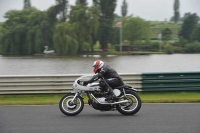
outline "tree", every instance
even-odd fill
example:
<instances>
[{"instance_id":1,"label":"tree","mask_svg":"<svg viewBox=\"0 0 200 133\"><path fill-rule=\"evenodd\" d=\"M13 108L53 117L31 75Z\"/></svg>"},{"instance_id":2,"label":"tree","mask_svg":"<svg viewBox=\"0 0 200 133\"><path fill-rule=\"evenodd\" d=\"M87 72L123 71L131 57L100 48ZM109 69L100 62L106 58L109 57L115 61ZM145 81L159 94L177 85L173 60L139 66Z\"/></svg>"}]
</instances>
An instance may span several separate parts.
<instances>
[{"instance_id":1,"label":"tree","mask_svg":"<svg viewBox=\"0 0 200 133\"><path fill-rule=\"evenodd\" d=\"M195 14L192 14L184 20L182 27L179 33L179 36L182 36L184 39L189 40L191 39L191 36L194 29L196 25L198 20L198 16L194 13Z\"/></svg>"},{"instance_id":2,"label":"tree","mask_svg":"<svg viewBox=\"0 0 200 133\"><path fill-rule=\"evenodd\" d=\"M47 10L45 20L41 23L42 25L42 31L45 36L45 45L49 47L49 48L53 48L53 33L54 35L55 26L58 21L57 19L57 15L59 14L62 9L61 7L60 9L60 5L55 5L51 7Z\"/></svg>"},{"instance_id":3,"label":"tree","mask_svg":"<svg viewBox=\"0 0 200 133\"><path fill-rule=\"evenodd\" d=\"M24 9L29 8L31 8L31 4L30 0L24 0Z\"/></svg>"},{"instance_id":4,"label":"tree","mask_svg":"<svg viewBox=\"0 0 200 133\"><path fill-rule=\"evenodd\" d=\"M61 22L65 22L67 18L68 8L68 0L56 0L56 4L59 5L59 9L60 7L59 11L60 9L59 18Z\"/></svg>"},{"instance_id":5,"label":"tree","mask_svg":"<svg viewBox=\"0 0 200 133\"><path fill-rule=\"evenodd\" d=\"M124 0L122 4L121 9L122 17L125 17L127 14L127 10L128 6L126 0Z\"/></svg>"},{"instance_id":6,"label":"tree","mask_svg":"<svg viewBox=\"0 0 200 133\"><path fill-rule=\"evenodd\" d=\"M71 9L69 17L69 21L71 24L75 24L75 28L74 30L76 34L78 43L79 44L78 51L79 52L81 52L85 50L93 50L93 46L96 41L98 37L99 21L99 8L94 6L92 7L87 7L81 4L78 4L74 6L71 6Z\"/></svg>"},{"instance_id":7,"label":"tree","mask_svg":"<svg viewBox=\"0 0 200 133\"><path fill-rule=\"evenodd\" d=\"M196 25L192 33L191 38L192 41L199 41L200 43L200 27L197 25Z\"/></svg>"},{"instance_id":8,"label":"tree","mask_svg":"<svg viewBox=\"0 0 200 133\"><path fill-rule=\"evenodd\" d=\"M90 15L89 19L90 18L88 22L90 26L91 31L90 33L92 40L91 49L93 52L93 47L96 43L98 39L99 35L99 20L100 12L99 7L95 6L93 6L89 8L89 17Z\"/></svg>"},{"instance_id":9,"label":"tree","mask_svg":"<svg viewBox=\"0 0 200 133\"><path fill-rule=\"evenodd\" d=\"M179 0L175 0L174 3L174 20L176 24L178 22L180 18L179 8L180 4Z\"/></svg>"},{"instance_id":10,"label":"tree","mask_svg":"<svg viewBox=\"0 0 200 133\"><path fill-rule=\"evenodd\" d=\"M99 6L100 6L100 12L101 10L100 16L100 20L99 18L100 24L99 32L100 36L99 34L99 39L101 47L101 49L106 50L108 49L108 42L112 40L111 35L112 37L112 32L113 28L112 28L114 17L115 16L114 13L116 6L116 0L93 0L94 4L94 5Z\"/></svg>"},{"instance_id":11,"label":"tree","mask_svg":"<svg viewBox=\"0 0 200 133\"><path fill-rule=\"evenodd\" d=\"M63 22L65 23L61 23L57 25L56 24L56 28L55 33L53 38L54 42L54 47L56 51L57 54L64 55L69 55L67 54L71 55L76 54L78 50L78 43L75 28L76 30L76 24L71 24L68 22Z\"/></svg>"},{"instance_id":12,"label":"tree","mask_svg":"<svg viewBox=\"0 0 200 133\"><path fill-rule=\"evenodd\" d=\"M185 13L181 19L181 21L183 21L188 18L191 14L192 13L189 12Z\"/></svg>"},{"instance_id":13,"label":"tree","mask_svg":"<svg viewBox=\"0 0 200 133\"><path fill-rule=\"evenodd\" d=\"M26 54L31 54L29 50L31 46L26 43L25 44L27 37L27 23L29 19L27 16L31 15L32 13L37 11L36 9L32 8L28 9L19 11L15 10L8 11L5 15L5 18L7 18L6 22L3 25L3 32L1 40L2 48L2 53L5 54L19 55Z\"/></svg>"},{"instance_id":14,"label":"tree","mask_svg":"<svg viewBox=\"0 0 200 133\"><path fill-rule=\"evenodd\" d=\"M162 40L166 42L170 40L171 39L172 31L168 28L166 28L162 30Z\"/></svg>"},{"instance_id":15,"label":"tree","mask_svg":"<svg viewBox=\"0 0 200 133\"><path fill-rule=\"evenodd\" d=\"M34 8L28 8L25 10L13 10L9 11L5 14L5 18L7 18L6 22L3 25L3 30L0 41L0 44L2 44L2 53L4 54L21 55L32 55L36 53L41 53L43 50L45 45L50 47L51 49L53 46L53 37L55 24L57 23L57 14L60 12L59 5L55 5L50 8L46 11L40 11Z\"/></svg>"},{"instance_id":16,"label":"tree","mask_svg":"<svg viewBox=\"0 0 200 133\"><path fill-rule=\"evenodd\" d=\"M76 4L81 4L85 6L87 6L87 0L76 0Z\"/></svg>"},{"instance_id":17,"label":"tree","mask_svg":"<svg viewBox=\"0 0 200 133\"><path fill-rule=\"evenodd\" d=\"M146 41L148 41L150 37L150 22L146 21L143 20L143 19L136 17L138 18L131 17L133 16L127 16L129 17L125 17L121 20L123 24L123 40L127 40L131 42L133 45L136 40L142 40L140 39L145 38ZM117 36L119 33L118 31Z\"/></svg>"}]
</instances>

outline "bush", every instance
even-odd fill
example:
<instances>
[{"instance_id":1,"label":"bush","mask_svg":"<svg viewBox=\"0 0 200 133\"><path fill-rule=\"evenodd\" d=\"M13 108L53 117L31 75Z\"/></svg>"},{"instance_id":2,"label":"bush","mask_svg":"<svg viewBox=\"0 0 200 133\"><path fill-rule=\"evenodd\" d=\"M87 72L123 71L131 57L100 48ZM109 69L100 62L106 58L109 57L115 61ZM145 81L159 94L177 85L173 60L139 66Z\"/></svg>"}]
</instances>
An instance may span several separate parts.
<instances>
[{"instance_id":1,"label":"bush","mask_svg":"<svg viewBox=\"0 0 200 133\"><path fill-rule=\"evenodd\" d=\"M150 45L151 51L159 51L159 47L160 43L158 42L151 42Z\"/></svg>"},{"instance_id":2,"label":"bush","mask_svg":"<svg viewBox=\"0 0 200 133\"><path fill-rule=\"evenodd\" d=\"M185 49L181 47L173 46L173 52L176 53L184 53L185 51Z\"/></svg>"},{"instance_id":3,"label":"bush","mask_svg":"<svg viewBox=\"0 0 200 133\"><path fill-rule=\"evenodd\" d=\"M186 44L185 51L187 53L200 53L200 42L193 42L195 43Z\"/></svg>"},{"instance_id":4,"label":"bush","mask_svg":"<svg viewBox=\"0 0 200 133\"><path fill-rule=\"evenodd\" d=\"M133 51L150 51L150 45L145 43L139 43L132 45Z\"/></svg>"},{"instance_id":5,"label":"bush","mask_svg":"<svg viewBox=\"0 0 200 133\"><path fill-rule=\"evenodd\" d=\"M167 53L168 54L173 54L174 52L174 47L172 45L168 44L167 43L164 47L164 49Z\"/></svg>"},{"instance_id":6,"label":"bush","mask_svg":"<svg viewBox=\"0 0 200 133\"><path fill-rule=\"evenodd\" d=\"M97 41L93 48L94 48L95 51L99 51L101 48L99 41Z\"/></svg>"},{"instance_id":7,"label":"bush","mask_svg":"<svg viewBox=\"0 0 200 133\"><path fill-rule=\"evenodd\" d=\"M179 46L183 47L189 42L181 36L182 37L179 37L178 47Z\"/></svg>"}]
</instances>

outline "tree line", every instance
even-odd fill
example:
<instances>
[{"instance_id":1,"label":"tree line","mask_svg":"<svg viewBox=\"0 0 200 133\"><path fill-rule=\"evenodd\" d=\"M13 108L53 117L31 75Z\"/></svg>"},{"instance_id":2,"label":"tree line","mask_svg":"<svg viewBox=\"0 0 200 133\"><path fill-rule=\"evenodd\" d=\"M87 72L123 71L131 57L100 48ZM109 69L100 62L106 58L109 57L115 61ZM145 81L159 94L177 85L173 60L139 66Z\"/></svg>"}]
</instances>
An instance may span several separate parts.
<instances>
[{"instance_id":1,"label":"tree line","mask_svg":"<svg viewBox=\"0 0 200 133\"><path fill-rule=\"evenodd\" d=\"M104 50L108 50L108 44L114 46L120 44L119 37L120 39L120 28L116 28L115 25L118 22L122 22L123 37L123 41L128 41L129 44L134 44L135 42L143 40L146 44L150 44L151 23L141 18L132 16L127 16L128 3L124 0L121 7L121 17L114 13L116 6L117 0L93 0L93 5L89 7L87 1L88 0L76 0L76 4L74 6L70 6L68 0L55 0L56 4L45 11L41 11L31 6L30 0L24 0L24 9L20 10L10 10L5 15L6 20L2 25L0 22L0 48L1 54L8 55L32 55L42 53L44 49L44 46L48 46L50 49L54 49L58 55L72 55L80 53L84 51L94 51L94 46L98 41L100 45L100 49ZM197 24L198 19L199 17L195 14L190 14L184 21L181 29L179 33L179 47L185 48L186 44L196 41L200 42L200 29ZM173 34L168 27L162 31L163 35L163 41L167 41L171 39L170 35ZM175 22L177 22L179 18L179 1L175 0L174 7Z\"/></svg>"},{"instance_id":2,"label":"tree line","mask_svg":"<svg viewBox=\"0 0 200 133\"><path fill-rule=\"evenodd\" d=\"M177 22L181 21L184 23L181 25L181 29L180 29L178 34L179 38L179 41L175 43L168 44L167 47L167 51L170 53L191 53L199 53L200 51L200 24L198 24L198 20L200 23L200 18L196 13L190 14L192 13L185 13L183 17L181 19L179 11L180 4L179 0L174 0L174 16L170 19L172 20L176 23L179 23ZM170 40L172 32L171 31L169 28L167 28L163 30L162 31L164 38L162 39L166 42Z\"/></svg>"},{"instance_id":3,"label":"tree line","mask_svg":"<svg viewBox=\"0 0 200 133\"><path fill-rule=\"evenodd\" d=\"M131 16L126 17L127 11L127 5L126 0L123 1L122 6L122 17L116 21L114 12L116 7L117 0L93 0L93 6L89 7L87 1L88 0L77 0L75 6L69 6L68 0L56 0L55 2L56 4L45 11L41 11L31 6L30 0L24 0L24 10L12 10L8 11L5 15L6 20L0 27L0 42L1 50L2 54L19 55L31 55L35 54L40 53L44 50L44 46L48 46L50 49L54 49L58 55L71 55L79 53L83 51L94 51L94 46L98 40L99 41L101 50L108 50L108 44L114 45L117 44L119 45L119 28L115 28L114 25L119 21L123 21L123 26L125 39L127 39L133 42L144 37L149 38L150 32L150 24L142 19Z\"/></svg>"}]
</instances>

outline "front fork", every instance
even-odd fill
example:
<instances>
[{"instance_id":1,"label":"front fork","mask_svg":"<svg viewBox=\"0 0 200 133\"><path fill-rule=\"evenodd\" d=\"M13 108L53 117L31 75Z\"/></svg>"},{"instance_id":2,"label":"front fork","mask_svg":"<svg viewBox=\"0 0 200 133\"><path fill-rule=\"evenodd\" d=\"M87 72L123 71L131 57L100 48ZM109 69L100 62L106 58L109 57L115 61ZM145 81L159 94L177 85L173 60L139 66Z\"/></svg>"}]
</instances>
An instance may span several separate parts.
<instances>
[{"instance_id":1,"label":"front fork","mask_svg":"<svg viewBox=\"0 0 200 133\"><path fill-rule=\"evenodd\" d=\"M72 104L73 104L77 103L75 102L76 100L75 101L76 97L80 96L83 100L83 97L81 96L81 92L77 91L74 96L72 100L71 99Z\"/></svg>"},{"instance_id":2,"label":"front fork","mask_svg":"<svg viewBox=\"0 0 200 133\"><path fill-rule=\"evenodd\" d=\"M74 103L74 101L79 94L80 93L76 92L75 95L72 100L72 103Z\"/></svg>"}]
</instances>

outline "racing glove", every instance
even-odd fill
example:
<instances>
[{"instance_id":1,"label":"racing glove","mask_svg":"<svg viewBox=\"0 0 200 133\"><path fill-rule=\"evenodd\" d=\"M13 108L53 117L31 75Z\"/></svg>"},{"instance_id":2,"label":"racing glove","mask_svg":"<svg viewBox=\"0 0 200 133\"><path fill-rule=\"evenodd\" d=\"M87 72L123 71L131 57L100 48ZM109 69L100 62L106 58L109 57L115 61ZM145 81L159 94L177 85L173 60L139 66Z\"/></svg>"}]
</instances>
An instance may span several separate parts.
<instances>
[{"instance_id":1,"label":"racing glove","mask_svg":"<svg viewBox=\"0 0 200 133\"><path fill-rule=\"evenodd\" d=\"M86 86L88 83L88 81L84 81L83 84L83 86Z\"/></svg>"}]
</instances>

